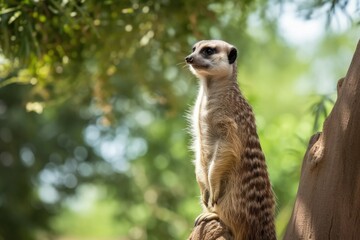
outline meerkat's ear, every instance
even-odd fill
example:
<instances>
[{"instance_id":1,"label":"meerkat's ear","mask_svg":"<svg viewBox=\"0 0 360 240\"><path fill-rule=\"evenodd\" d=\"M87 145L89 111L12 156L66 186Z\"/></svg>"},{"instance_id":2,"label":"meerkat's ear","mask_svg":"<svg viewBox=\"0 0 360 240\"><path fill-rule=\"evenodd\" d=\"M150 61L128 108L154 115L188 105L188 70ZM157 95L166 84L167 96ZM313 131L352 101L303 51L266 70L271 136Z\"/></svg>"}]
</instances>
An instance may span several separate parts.
<instances>
[{"instance_id":1,"label":"meerkat's ear","mask_svg":"<svg viewBox=\"0 0 360 240\"><path fill-rule=\"evenodd\" d=\"M229 64L233 64L235 61L237 57L237 49L234 47L232 47L229 54L228 55Z\"/></svg>"}]
</instances>

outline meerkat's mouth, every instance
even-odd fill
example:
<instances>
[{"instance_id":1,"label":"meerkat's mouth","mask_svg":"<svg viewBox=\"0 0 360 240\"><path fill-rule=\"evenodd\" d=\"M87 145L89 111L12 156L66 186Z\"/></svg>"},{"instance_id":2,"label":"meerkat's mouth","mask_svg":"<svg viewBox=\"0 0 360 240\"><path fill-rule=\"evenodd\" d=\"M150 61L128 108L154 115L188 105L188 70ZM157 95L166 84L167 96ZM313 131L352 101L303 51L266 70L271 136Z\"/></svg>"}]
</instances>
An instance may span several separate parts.
<instances>
[{"instance_id":1,"label":"meerkat's mouth","mask_svg":"<svg viewBox=\"0 0 360 240\"><path fill-rule=\"evenodd\" d=\"M208 69L209 67L210 66L206 64L206 65L192 64L190 65L195 69Z\"/></svg>"}]
</instances>

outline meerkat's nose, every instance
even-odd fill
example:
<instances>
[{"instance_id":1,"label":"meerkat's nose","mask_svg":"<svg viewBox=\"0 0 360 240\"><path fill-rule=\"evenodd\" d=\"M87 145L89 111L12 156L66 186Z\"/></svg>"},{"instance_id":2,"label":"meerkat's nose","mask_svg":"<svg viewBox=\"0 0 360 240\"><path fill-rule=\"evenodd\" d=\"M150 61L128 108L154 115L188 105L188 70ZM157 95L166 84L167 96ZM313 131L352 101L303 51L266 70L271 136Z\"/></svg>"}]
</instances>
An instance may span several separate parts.
<instances>
[{"instance_id":1,"label":"meerkat's nose","mask_svg":"<svg viewBox=\"0 0 360 240\"><path fill-rule=\"evenodd\" d=\"M193 59L194 60L192 56L187 56L185 59L186 62L189 63L193 63Z\"/></svg>"}]
</instances>

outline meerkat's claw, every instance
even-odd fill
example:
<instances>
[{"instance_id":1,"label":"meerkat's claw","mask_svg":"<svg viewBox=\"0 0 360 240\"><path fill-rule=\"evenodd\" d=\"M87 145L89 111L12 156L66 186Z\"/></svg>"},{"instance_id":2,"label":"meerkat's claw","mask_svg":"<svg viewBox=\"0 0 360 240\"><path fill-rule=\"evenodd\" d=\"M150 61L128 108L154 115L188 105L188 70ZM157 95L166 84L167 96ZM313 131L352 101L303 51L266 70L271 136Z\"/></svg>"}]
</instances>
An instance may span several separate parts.
<instances>
[{"instance_id":1,"label":"meerkat's claw","mask_svg":"<svg viewBox=\"0 0 360 240\"><path fill-rule=\"evenodd\" d=\"M211 207L215 207L216 204L217 206L218 200L213 199L211 202Z\"/></svg>"},{"instance_id":2,"label":"meerkat's claw","mask_svg":"<svg viewBox=\"0 0 360 240\"><path fill-rule=\"evenodd\" d=\"M219 198L218 194L213 194L211 197L210 201L210 205L211 207L215 207L215 206L218 202L218 198Z\"/></svg>"},{"instance_id":3,"label":"meerkat's claw","mask_svg":"<svg viewBox=\"0 0 360 240\"><path fill-rule=\"evenodd\" d=\"M209 192L208 190L204 190L204 193L202 195L202 201L205 206L208 207L210 196Z\"/></svg>"},{"instance_id":4,"label":"meerkat's claw","mask_svg":"<svg viewBox=\"0 0 360 240\"><path fill-rule=\"evenodd\" d=\"M211 213L208 212L204 213L203 213L199 215L195 221L194 227L195 226L199 225L202 221L206 221L207 222L213 220L219 220L219 216L215 213Z\"/></svg>"},{"instance_id":5,"label":"meerkat's claw","mask_svg":"<svg viewBox=\"0 0 360 240\"><path fill-rule=\"evenodd\" d=\"M211 208L216 207L214 206L218 203L219 197L219 191L216 190L212 193L210 193L209 201L207 205L208 206L213 207Z\"/></svg>"},{"instance_id":6,"label":"meerkat's claw","mask_svg":"<svg viewBox=\"0 0 360 240\"><path fill-rule=\"evenodd\" d=\"M217 202L214 198L210 198L212 199L209 199L207 206L208 207L210 207L210 209L214 207L217 203Z\"/></svg>"}]
</instances>

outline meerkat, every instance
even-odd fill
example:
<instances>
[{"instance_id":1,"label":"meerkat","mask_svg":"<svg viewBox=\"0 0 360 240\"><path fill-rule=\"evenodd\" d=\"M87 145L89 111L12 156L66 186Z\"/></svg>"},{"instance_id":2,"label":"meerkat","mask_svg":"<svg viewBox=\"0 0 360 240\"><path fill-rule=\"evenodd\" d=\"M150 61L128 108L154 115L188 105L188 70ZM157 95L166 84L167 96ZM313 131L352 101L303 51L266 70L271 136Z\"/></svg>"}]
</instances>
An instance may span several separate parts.
<instances>
[{"instance_id":1,"label":"meerkat","mask_svg":"<svg viewBox=\"0 0 360 240\"><path fill-rule=\"evenodd\" d=\"M267 170L264 156L257 133L254 115L251 107L245 99L240 90L237 81L237 49L229 43L219 40L204 40L195 44L190 55L184 58L191 71L200 81L198 94L191 118L193 141L193 146L195 154L195 167L196 179L200 189L203 208L203 213L198 216L195 225L203 221L209 221L215 219L220 219L230 228L235 240L271 240L276 239L276 235L274 223L275 201Z\"/></svg>"}]
</instances>

